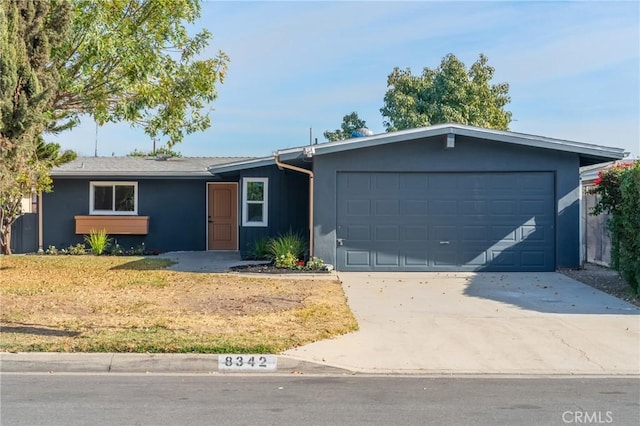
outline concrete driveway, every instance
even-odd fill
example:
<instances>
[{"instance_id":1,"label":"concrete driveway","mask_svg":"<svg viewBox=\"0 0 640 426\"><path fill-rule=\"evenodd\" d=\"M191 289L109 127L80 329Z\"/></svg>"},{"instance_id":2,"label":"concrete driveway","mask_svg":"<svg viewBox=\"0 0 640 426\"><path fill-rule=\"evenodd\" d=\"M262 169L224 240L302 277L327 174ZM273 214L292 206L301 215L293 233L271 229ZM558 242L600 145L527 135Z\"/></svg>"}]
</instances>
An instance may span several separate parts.
<instances>
[{"instance_id":1,"label":"concrete driveway","mask_svg":"<svg viewBox=\"0 0 640 426\"><path fill-rule=\"evenodd\" d=\"M321 341L285 352L287 356L367 373L508 374L567 374L596 375L640 374L640 309L632 305L557 273L339 273L350 306L360 325L359 331L330 340Z\"/></svg>"}]
</instances>

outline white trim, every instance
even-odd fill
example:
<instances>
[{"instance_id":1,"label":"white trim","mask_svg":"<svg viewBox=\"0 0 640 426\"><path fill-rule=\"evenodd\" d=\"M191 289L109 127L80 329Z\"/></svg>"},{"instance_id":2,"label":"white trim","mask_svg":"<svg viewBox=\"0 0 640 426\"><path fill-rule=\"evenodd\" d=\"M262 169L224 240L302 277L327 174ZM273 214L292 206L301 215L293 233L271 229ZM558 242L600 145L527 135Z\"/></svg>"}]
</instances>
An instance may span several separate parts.
<instances>
[{"instance_id":1,"label":"white trim","mask_svg":"<svg viewBox=\"0 0 640 426\"><path fill-rule=\"evenodd\" d=\"M243 178L242 193L242 226L249 227L268 227L268 178L245 177ZM247 183L259 182L263 183L263 201L247 201ZM263 209L263 216L262 221L248 221L248 204L261 204Z\"/></svg>"},{"instance_id":2,"label":"white trim","mask_svg":"<svg viewBox=\"0 0 640 426\"><path fill-rule=\"evenodd\" d=\"M596 145L573 141L506 131L482 128L454 123L446 123L431 126L388 133L358 138L352 138L336 142L327 142L313 146L316 155L329 154L343 151L437 136L451 134L491 140L508 143L575 153L585 156L594 156L602 160L602 162L621 159L625 157L624 149ZM280 156L281 161L296 159L302 157L304 151L309 145L291 148L276 151L276 155Z\"/></svg>"},{"instance_id":3,"label":"white trim","mask_svg":"<svg viewBox=\"0 0 640 426\"><path fill-rule=\"evenodd\" d=\"M215 250L209 248L209 225L208 221L209 211L209 185L235 185L236 189L236 202L239 203L238 188L238 182L207 182L205 186L206 194L205 198L206 202L205 213L206 220L205 221L205 228L206 242L205 246L207 251L226 251L224 250ZM240 240L240 236L239 229L237 229L236 240L236 246L235 251L239 250ZM238 207L236 218L236 227L239 228L240 219L239 218L240 210Z\"/></svg>"},{"instance_id":4,"label":"white trim","mask_svg":"<svg viewBox=\"0 0 640 426\"><path fill-rule=\"evenodd\" d=\"M90 181L89 214L92 215L138 215L138 182L132 181ZM111 210L98 210L94 209L94 188L99 186L100 187L107 187L111 186L115 190L115 186L134 186L134 211L116 211L113 204ZM112 202L115 203L115 193Z\"/></svg>"}]
</instances>

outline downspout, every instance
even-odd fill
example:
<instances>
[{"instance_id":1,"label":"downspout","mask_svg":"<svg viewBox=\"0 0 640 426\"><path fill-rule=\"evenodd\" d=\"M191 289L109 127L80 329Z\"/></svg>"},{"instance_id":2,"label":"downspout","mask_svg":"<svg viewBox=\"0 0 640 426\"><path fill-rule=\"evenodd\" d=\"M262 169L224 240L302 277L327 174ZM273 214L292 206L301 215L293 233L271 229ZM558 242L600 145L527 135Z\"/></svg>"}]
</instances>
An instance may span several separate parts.
<instances>
[{"instance_id":1,"label":"downspout","mask_svg":"<svg viewBox=\"0 0 640 426\"><path fill-rule=\"evenodd\" d=\"M314 250L314 207L313 203L314 195L314 172L303 168L287 164L280 162L278 154L274 153L274 159L275 163L279 168L292 170L298 172L306 174L309 176L309 202L308 200L309 208L309 256L313 258Z\"/></svg>"},{"instance_id":2,"label":"downspout","mask_svg":"<svg viewBox=\"0 0 640 426\"><path fill-rule=\"evenodd\" d=\"M38 195L38 203L37 207L38 211L38 253L43 253L43 205L42 207L43 199L43 195L41 191Z\"/></svg>"}]
</instances>

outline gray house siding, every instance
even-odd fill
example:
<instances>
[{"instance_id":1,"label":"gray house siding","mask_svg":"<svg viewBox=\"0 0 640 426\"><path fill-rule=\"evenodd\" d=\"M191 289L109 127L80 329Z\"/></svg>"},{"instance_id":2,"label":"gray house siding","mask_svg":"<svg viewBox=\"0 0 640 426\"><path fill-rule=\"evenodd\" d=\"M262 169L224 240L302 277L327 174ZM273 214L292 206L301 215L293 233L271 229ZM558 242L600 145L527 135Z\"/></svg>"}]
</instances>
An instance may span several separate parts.
<instances>
[{"instance_id":1,"label":"gray house siding","mask_svg":"<svg viewBox=\"0 0 640 426\"><path fill-rule=\"evenodd\" d=\"M90 181L138 181L138 216L149 216L149 229L147 235L112 235L119 245L126 249L144 244L148 250L156 250L160 252L186 250L206 250L206 179L140 179L128 178L124 179L97 178L93 179L54 179L54 192L43 195L43 243L45 251L50 244L62 249L83 241L83 236L75 234L75 215L89 215Z\"/></svg>"},{"instance_id":2,"label":"gray house siding","mask_svg":"<svg viewBox=\"0 0 640 426\"><path fill-rule=\"evenodd\" d=\"M278 235L290 231L297 232L308 238L308 177L303 174L288 170L280 170L275 166L268 166L242 170L239 176L239 199L242 204L242 179L246 177L268 178L268 226L264 227L250 226L242 226L242 216L240 220L240 249L242 256L247 257L251 255L254 244L257 240L274 237ZM240 216L242 215L242 206L240 206Z\"/></svg>"},{"instance_id":3,"label":"gray house siding","mask_svg":"<svg viewBox=\"0 0 640 426\"><path fill-rule=\"evenodd\" d=\"M445 137L436 137L406 142L400 142L331 154L319 155L314 158L315 187L314 202L316 206L314 224L315 254L329 263L338 264L336 257L337 250L338 182L339 173L357 172L370 173L466 173L499 172L515 173L526 172L539 172L552 177L552 198L555 223L550 225L555 253L555 260L545 266L546 270L561 267L571 267L579 265L579 183L578 176L579 158L577 154L471 138L457 135L454 149L444 149Z\"/></svg>"}]
</instances>

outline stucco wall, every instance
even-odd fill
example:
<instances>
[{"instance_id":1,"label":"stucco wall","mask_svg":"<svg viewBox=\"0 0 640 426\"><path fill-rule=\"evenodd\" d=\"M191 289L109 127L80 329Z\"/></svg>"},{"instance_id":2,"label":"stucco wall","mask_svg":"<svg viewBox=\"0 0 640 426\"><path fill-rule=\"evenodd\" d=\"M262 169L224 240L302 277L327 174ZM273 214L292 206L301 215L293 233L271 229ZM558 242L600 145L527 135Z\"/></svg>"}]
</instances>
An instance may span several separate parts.
<instances>
[{"instance_id":1,"label":"stucco wall","mask_svg":"<svg viewBox=\"0 0 640 426\"><path fill-rule=\"evenodd\" d=\"M335 265L336 241L336 182L337 172L354 171L369 172L466 172L499 171L509 172L526 171L544 171L553 172L555 176L555 197L557 209L556 228L556 267L574 267L579 265L579 156L575 154L464 137L456 135L455 148L445 149L445 136L416 140L317 156L314 159L315 187L314 202L316 206L314 223L315 255Z\"/></svg>"}]
</instances>

